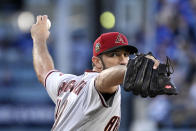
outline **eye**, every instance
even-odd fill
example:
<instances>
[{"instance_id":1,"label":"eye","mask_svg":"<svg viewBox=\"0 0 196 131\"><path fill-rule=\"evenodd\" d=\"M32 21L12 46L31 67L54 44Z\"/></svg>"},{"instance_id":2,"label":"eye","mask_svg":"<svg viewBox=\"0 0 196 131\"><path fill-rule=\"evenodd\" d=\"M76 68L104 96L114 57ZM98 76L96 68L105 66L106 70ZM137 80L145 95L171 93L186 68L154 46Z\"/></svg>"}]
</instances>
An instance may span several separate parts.
<instances>
[{"instance_id":1,"label":"eye","mask_svg":"<svg viewBox=\"0 0 196 131\"><path fill-rule=\"evenodd\" d=\"M127 52L125 52L124 55L125 57L129 57L127 56L131 55Z\"/></svg>"},{"instance_id":2,"label":"eye","mask_svg":"<svg viewBox=\"0 0 196 131\"><path fill-rule=\"evenodd\" d=\"M117 54L116 52L111 52L113 53L106 54L110 57L114 57L118 55Z\"/></svg>"}]
</instances>

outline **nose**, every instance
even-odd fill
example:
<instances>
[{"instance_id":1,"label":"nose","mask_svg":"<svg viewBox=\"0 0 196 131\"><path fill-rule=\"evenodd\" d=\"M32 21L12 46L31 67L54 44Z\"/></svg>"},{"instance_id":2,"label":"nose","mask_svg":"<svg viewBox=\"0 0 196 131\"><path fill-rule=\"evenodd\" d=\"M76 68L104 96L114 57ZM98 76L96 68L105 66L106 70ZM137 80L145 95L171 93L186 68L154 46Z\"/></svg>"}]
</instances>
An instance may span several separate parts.
<instances>
[{"instance_id":1,"label":"nose","mask_svg":"<svg viewBox=\"0 0 196 131\"><path fill-rule=\"evenodd\" d=\"M126 57L123 55L121 55L120 60L120 65L127 65L128 61L128 57Z\"/></svg>"}]
</instances>

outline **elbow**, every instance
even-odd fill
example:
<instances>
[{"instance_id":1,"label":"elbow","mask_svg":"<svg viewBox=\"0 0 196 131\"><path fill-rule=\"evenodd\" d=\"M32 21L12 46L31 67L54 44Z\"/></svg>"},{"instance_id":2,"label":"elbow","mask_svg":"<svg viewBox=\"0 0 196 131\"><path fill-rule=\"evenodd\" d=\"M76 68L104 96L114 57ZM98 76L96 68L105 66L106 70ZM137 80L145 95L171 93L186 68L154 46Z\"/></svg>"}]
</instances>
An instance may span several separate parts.
<instances>
[{"instance_id":1,"label":"elbow","mask_svg":"<svg viewBox=\"0 0 196 131\"><path fill-rule=\"evenodd\" d=\"M42 71L38 70L40 71L36 71L36 74L38 79L43 86L45 83L45 77L48 72L46 71Z\"/></svg>"},{"instance_id":2,"label":"elbow","mask_svg":"<svg viewBox=\"0 0 196 131\"><path fill-rule=\"evenodd\" d=\"M55 68L50 68L46 69L42 68L35 68L35 70L37 77L41 84L45 86L44 83L45 85L45 78L47 74L49 71L54 69Z\"/></svg>"},{"instance_id":3,"label":"elbow","mask_svg":"<svg viewBox=\"0 0 196 131\"><path fill-rule=\"evenodd\" d=\"M41 84L44 85L44 76L42 74L38 73L37 72L37 77Z\"/></svg>"}]
</instances>

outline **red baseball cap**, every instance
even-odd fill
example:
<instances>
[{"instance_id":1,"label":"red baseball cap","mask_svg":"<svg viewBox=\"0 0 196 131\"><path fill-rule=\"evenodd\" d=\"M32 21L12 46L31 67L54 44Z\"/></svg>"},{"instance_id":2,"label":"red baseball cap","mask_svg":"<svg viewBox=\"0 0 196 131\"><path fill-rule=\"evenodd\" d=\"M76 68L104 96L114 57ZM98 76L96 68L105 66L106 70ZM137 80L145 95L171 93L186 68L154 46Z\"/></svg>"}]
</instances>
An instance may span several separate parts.
<instances>
[{"instance_id":1,"label":"red baseball cap","mask_svg":"<svg viewBox=\"0 0 196 131\"><path fill-rule=\"evenodd\" d=\"M130 45L128 45L128 41L125 35L122 34L118 32L110 32L108 33L104 33L95 40L93 47L93 56L97 56L103 53L109 52L120 48L123 48L129 51L131 55L132 54L139 52L137 51L139 50L135 47Z\"/></svg>"}]
</instances>

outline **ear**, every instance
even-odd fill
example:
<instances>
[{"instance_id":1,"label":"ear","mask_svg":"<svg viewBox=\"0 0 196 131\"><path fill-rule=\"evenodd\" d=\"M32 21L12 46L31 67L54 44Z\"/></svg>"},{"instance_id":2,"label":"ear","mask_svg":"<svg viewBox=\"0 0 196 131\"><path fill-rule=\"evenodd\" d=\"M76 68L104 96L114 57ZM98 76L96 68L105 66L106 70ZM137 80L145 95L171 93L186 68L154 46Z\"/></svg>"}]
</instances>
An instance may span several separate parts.
<instances>
[{"instance_id":1,"label":"ear","mask_svg":"<svg viewBox=\"0 0 196 131\"><path fill-rule=\"evenodd\" d=\"M101 61L100 58L99 58L95 56L92 57L92 62L94 63L95 67L96 68L100 70L101 70L103 66Z\"/></svg>"}]
</instances>

